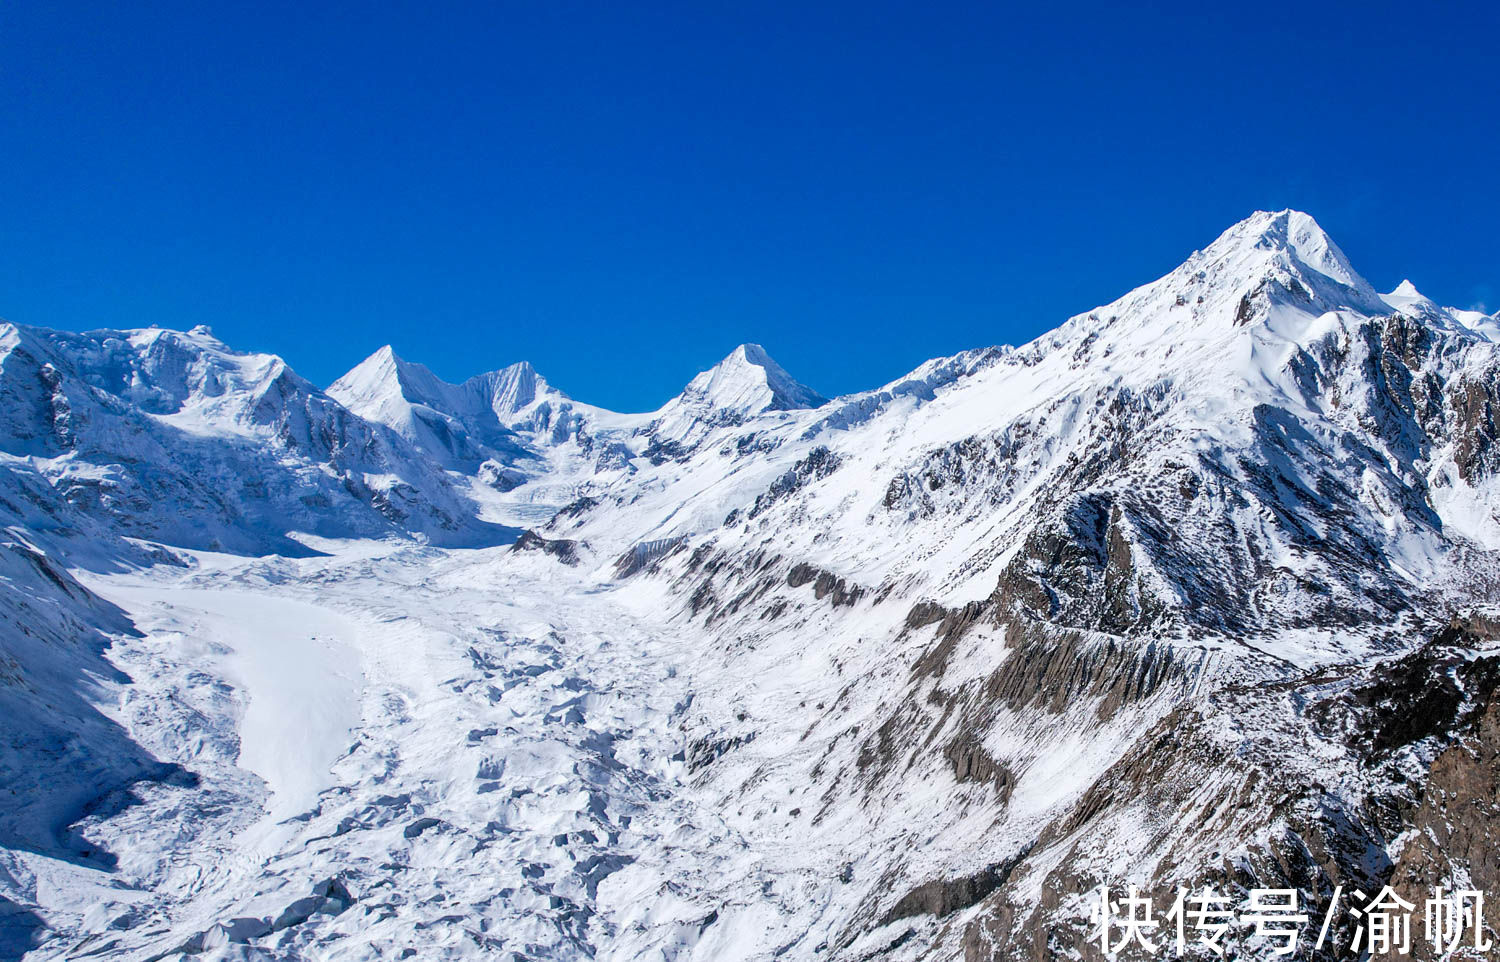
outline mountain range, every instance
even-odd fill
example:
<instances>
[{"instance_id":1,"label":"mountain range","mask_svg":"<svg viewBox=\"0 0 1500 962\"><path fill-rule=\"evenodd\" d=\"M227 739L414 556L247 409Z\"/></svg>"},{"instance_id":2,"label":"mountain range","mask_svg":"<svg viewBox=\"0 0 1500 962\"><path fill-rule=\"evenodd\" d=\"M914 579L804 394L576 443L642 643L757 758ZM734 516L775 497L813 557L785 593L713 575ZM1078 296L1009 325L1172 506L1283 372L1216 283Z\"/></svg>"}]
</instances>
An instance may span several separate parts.
<instances>
[{"instance_id":1,"label":"mountain range","mask_svg":"<svg viewBox=\"0 0 1500 962\"><path fill-rule=\"evenodd\" d=\"M1312 906L1350 889L1484 887L1500 873L1488 835L1500 773L1500 607L1500 316L1437 306L1408 282L1379 294L1307 213L1255 212L1163 277L1023 344L942 357L871 391L827 399L745 343L654 412L621 414L569 398L523 361L454 385L383 347L322 391L274 356L236 352L205 329L68 332L0 325L0 699L8 725L0 756L0 958L1100 959L1088 912L1099 885L1137 885L1166 907L1177 887L1294 888ZM1271 958L1267 940L1242 926L1228 940L1235 958ZM1354 922L1341 920L1310 957L1344 957Z\"/></svg>"}]
</instances>

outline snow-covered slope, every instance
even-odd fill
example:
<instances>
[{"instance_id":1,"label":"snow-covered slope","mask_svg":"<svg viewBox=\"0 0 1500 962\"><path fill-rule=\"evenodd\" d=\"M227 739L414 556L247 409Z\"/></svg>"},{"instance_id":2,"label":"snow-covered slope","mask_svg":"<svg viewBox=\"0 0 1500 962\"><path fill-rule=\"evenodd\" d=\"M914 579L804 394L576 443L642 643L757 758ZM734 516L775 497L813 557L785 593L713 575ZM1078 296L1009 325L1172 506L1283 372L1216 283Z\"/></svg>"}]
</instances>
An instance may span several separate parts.
<instances>
[{"instance_id":1,"label":"snow-covered slope","mask_svg":"<svg viewBox=\"0 0 1500 962\"><path fill-rule=\"evenodd\" d=\"M1078 885L1077 876L1053 876L1067 849L1042 846L1131 743L1183 700L1226 685L1255 684L1404 651L1457 611L1491 598L1496 581L1497 347L1451 311L1392 308L1361 278L1308 216L1288 212L1254 215L1168 275L1025 346L936 365L957 374L922 392L891 387L834 403L847 417L814 412L739 425L680 465L666 463L590 511L557 519L548 533L604 546L626 512L637 519L647 576L666 579L682 620L715 639L687 727L715 756L696 778L755 851L783 853L744 876L722 866L704 878L709 904L733 903L770 877L817 887L813 906L783 906L800 954L835 935L850 958L908 939L954 951L976 931L1001 955L1031 943L994 931L995 919L1039 925L1040 885ZM1102 850L1121 878L1153 879L1124 844ZM1198 853L1216 859L1257 839L1241 835ZM975 909L1010 873L1032 880ZM1219 869L1202 862L1176 867L1185 883ZM852 881L828 882L842 863L853 855ZM812 807L777 798L793 785ZM803 813L790 824L776 814L787 804Z\"/></svg>"},{"instance_id":2,"label":"snow-covered slope","mask_svg":"<svg viewBox=\"0 0 1500 962\"><path fill-rule=\"evenodd\" d=\"M870 585L902 584L950 605L986 598L1004 575L1014 600L1081 627L1175 632L1386 619L1428 586L1444 582L1450 549L1495 548L1494 466L1483 399L1493 386L1496 347L1448 313L1396 314L1353 270L1306 214L1260 214L1235 227L1171 274L1022 347L934 364L877 392L720 431L733 445L701 445L686 465L664 464L613 497L641 520L648 540L712 535L720 543L775 543L778 550ZM574 516L555 530L598 541L592 521ZM1086 550L1075 559L1055 556L1054 541ZM606 499L597 524L614 525ZM1395 608L1374 610L1372 594Z\"/></svg>"},{"instance_id":3,"label":"snow-covered slope","mask_svg":"<svg viewBox=\"0 0 1500 962\"><path fill-rule=\"evenodd\" d=\"M289 534L341 537L421 536L449 543L501 540L506 532L473 519L473 506L434 465L385 427L366 422L295 374L278 356L234 352L202 327L186 333L155 329L74 334L4 324L0 331L0 455L16 470L33 470L51 482L58 498L131 534L174 545L241 551L302 551Z\"/></svg>"},{"instance_id":4,"label":"snow-covered slope","mask_svg":"<svg viewBox=\"0 0 1500 962\"><path fill-rule=\"evenodd\" d=\"M1402 851L1401 834L1420 823L1459 839L1474 826L1425 798L1428 783L1468 793L1445 750L1485 759L1495 633L1473 612L1500 586L1500 360L1494 317L1436 306L1407 283L1382 296L1306 213L1256 212L1169 273L1026 344L938 358L875 390L826 401L746 344L651 414L617 414L565 398L522 363L454 386L382 349L321 394L267 356L235 354L202 331L63 334L7 327L0 368L7 481L0 520L58 566L53 580L21 550L0 590L0 615L16 625L79 624L91 644L63 656L21 645L10 656L67 706L61 721L5 756L18 772L77 724L81 763L112 789L4 809L0 892L15 908L12 945L144 959L176 950L223 958L492 957L630 959L1095 959L1082 894L1104 881L1167 893L1179 884L1294 885L1315 899L1337 884L1458 877L1434 852ZM298 531L342 536L320 558L171 553L121 535L201 549L213 544L243 552L281 550ZM469 537L487 518L533 527L513 545L453 552L434 545L435 529ZM378 467L412 493L399 516L370 494ZM86 562L73 517L94 526L108 550ZM1235 932L1238 957L1267 958L1265 943ZM26 682L9 694L22 715L39 713ZM80 856L82 846L116 855L110 866ZM370 540L396 530L429 542Z\"/></svg>"}]
</instances>

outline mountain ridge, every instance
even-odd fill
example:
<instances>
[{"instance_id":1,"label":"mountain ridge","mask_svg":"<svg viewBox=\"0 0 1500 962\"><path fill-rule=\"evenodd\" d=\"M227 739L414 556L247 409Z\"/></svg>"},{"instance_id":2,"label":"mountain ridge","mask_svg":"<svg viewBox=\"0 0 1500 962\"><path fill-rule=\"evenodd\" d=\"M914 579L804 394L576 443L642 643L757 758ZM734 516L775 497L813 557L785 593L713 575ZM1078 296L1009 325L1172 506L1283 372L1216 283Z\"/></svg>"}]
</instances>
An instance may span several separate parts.
<instances>
[{"instance_id":1,"label":"mountain ridge","mask_svg":"<svg viewBox=\"0 0 1500 962\"><path fill-rule=\"evenodd\" d=\"M653 413L619 415L555 393L526 364L450 385L383 349L321 393L271 355L239 355L204 332L70 335L0 328L0 694L21 721L0 736L0 764L40 785L71 764L90 778L0 819L0 897L37 917L38 958L95 948L126 958L265 950L293 959L438 946L459 958L917 960L1103 961L1087 931L1086 893L1131 883L1169 903L1176 886L1293 887L1310 905L1340 886L1455 877L1410 831L1463 841L1484 835L1487 818L1436 800L1469 795L1496 751L1494 614L1500 552L1500 349L1482 318L1433 304L1407 285L1380 296L1310 217L1287 211L1253 214L1170 272L1025 344L939 357L882 386L823 401L752 344L737 348ZM1236 933L1235 958L1268 958L1263 943Z\"/></svg>"}]
</instances>

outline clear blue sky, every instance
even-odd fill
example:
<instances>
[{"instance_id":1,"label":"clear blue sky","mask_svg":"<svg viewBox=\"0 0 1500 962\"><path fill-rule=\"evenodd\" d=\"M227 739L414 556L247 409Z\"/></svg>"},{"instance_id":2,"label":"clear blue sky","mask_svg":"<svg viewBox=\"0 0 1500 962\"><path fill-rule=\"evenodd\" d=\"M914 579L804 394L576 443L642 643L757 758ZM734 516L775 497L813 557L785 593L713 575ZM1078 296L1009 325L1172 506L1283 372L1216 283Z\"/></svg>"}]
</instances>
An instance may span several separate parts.
<instances>
[{"instance_id":1,"label":"clear blue sky","mask_svg":"<svg viewBox=\"0 0 1500 962\"><path fill-rule=\"evenodd\" d=\"M65 328L209 324L233 346L281 353L303 374L324 385L384 342L452 380L524 358L574 396L620 409L651 409L741 341L759 341L795 375L828 395L874 386L933 356L991 343L1020 342L1166 271L1254 208L1308 209L1383 290L1406 276L1443 303L1500 307L1500 76L1495 57L1500 17L1496 3L1413 5L862 4L450 3L138 3L10 3L0 9L0 317Z\"/></svg>"}]
</instances>

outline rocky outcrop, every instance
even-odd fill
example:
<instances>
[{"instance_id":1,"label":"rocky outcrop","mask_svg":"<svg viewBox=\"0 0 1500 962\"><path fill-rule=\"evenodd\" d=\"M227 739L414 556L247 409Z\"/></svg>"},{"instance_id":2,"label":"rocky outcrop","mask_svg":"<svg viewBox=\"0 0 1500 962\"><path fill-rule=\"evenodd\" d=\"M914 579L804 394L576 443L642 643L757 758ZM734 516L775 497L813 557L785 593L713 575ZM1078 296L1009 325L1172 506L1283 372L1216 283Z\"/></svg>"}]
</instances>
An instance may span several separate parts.
<instances>
[{"instance_id":1,"label":"rocky outcrop","mask_svg":"<svg viewBox=\"0 0 1500 962\"><path fill-rule=\"evenodd\" d=\"M1492 374L1487 378L1465 378L1450 390L1449 398L1454 414L1455 449L1454 459L1462 478L1471 483L1493 476L1500 468L1500 378Z\"/></svg>"},{"instance_id":2,"label":"rocky outcrop","mask_svg":"<svg viewBox=\"0 0 1500 962\"><path fill-rule=\"evenodd\" d=\"M824 569L802 562L793 566L788 573L786 583L794 589L812 583L814 596L819 602L827 597L835 608L854 605L865 593L865 587L849 584L846 579Z\"/></svg>"},{"instance_id":3,"label":"rocky outcrop","mask_svg":"<svg viewBox=\"0 0 1500 962\"><path fill-rule=\"evenodd\" d=\"M825 446L819 445L798 461L758 496L754 502L742 515L745 520L756 519L777 503L810 484L828 477L839 468L843 459ZM725 519L725 525L730 526L739 522L742 516L740 510L736 509Z\"/></svg>"},{"instance_id":4,"label":"rocky outcrop","mask_svg":"<svg viewBox=\"0 0 1500 962\"><path fill-rule=\"evenodd\" d=\"M1007 765L989 753L972 733L963 733L950 740L942 752L952 769L955 780L959 783L975 782L989 785L994 789L996 800L1002 804L1008 801L1015 784L1015 775Z\"/></svg>"},{"instance_id":5,"label":"rocky outcrop","mask_svg":"<svg viewBox=\"0 0 1500 962\"><path fill-rule=\"evenodd\" d=\"M634 545L616 559L614 566L615 576L622 579L627 578L645 569L657 561L680 548L683 544L684 539L679 537L646 541Z\"/></svg>"},{"instance_id":6,"label":"rocky outcrop","mask_svg":"<svg viewBox=\"0 0 1500 962\"><path fill-rule=\"evenodd\" d=\"M512 547L512 551L520 552L537 551L550 555L563 564L574 566L579 563L579 542L567 539L547 539L528 529L523 532Z\"/></svg>"},{"instance_id":7,"label":"rocky outcrop","mask_svg":"<svg viewBox=\"0 0 1500 962\"><path fill-rule=\"evenodd\" d=\"M1495 785L1500 783L1500 656L1474 653L1486 643L1480 622L1462 620L1410 654L1370 668L1326 670L1278 684L1224 689L1202 703L1186 703L1164 717L1037 839L1035 850L1012 873L1031 892L1040 884L1040 901L1023 903L999 888L965 929L962 940L967 960L1104 959L1087 913L1100 885L1139 884L1154 897L1159 918L1181 885L1196 891L1209 883L1239 903L1250 888L1297 888L1313 914L1325 911L1336 886L1371 894L1389 883L1420 907L1437 885L1482 887L1500 880L1493 839ZM1354 917L1347 910L1336 913L1324 951L1302 946L1304 958L1342 958L1353 936ZM1148 870L1148 877L1115 878L1105 869L1122 837L1130 837L1131 864ZM1258 957L1248 926L1240 926L1228 937L1229 957Z\"/></svg>"},{"instance_id":8,"label":"rocky outcrop","mask_svg":"<svg viewBox=\"0 0 1500 962\"><path fill-rule=\"evenodd\" d=\"M1011 859L989 866L973 874L951 879L929 881L907 892L882 916L878 924L882 926L918 915L931 915L941 918L976 904L1007 882L1013 870L1031 850L1027 847Z\"/></svg>"}]
</instances>

